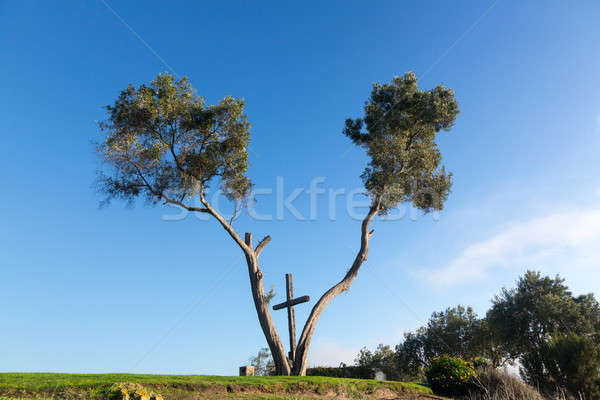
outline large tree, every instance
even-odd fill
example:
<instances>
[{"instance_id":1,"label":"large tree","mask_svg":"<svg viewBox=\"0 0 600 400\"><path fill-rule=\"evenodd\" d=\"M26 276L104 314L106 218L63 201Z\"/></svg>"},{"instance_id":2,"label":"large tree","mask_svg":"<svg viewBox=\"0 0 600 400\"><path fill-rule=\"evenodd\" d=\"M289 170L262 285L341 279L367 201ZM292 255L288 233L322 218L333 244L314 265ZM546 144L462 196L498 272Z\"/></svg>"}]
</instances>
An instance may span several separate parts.
<instances>
[{"instance_id":1,"label":"large tree","mask_svg":"<svg viewBox=\"0 0 600 400\"><path fill-rule=\"evenodd\" d=\"M600 349L600 306L592 294L577 296L573 296L561 277L552 278L533 271L528 271L518 281L515 288L503 290L493 301L493 305L486 315L491 330L495 333L504 352L508 358L519 360L521 376L529 383L551 393L558 388L566 389L576 394L577 389L588 393L600 391L600 364L597 359Z\"/></svg>"},{"instance_id":2,"label":"large tree","mask_svg":"<svg viewBox=\"0 0 600 400\"><path fill-rule=\"evenodd\" d=\"M271 239L268 235L253 246L252 233L246 232L243 239L233 227L234 219L226 220L207 199L206 194L210 185L219 185L227 197L236 203L236 211L252 192L252 183L246 175L248 164L247 146L250 138L250 126L244 113L243 100L226 97L219 104L207 106L204 99L195 95L187 78L178 80L167 74L158 76L150 85L130 86L123 91L112 106L107 106L108 119L99 125L105 136L97 145L97 152L107 167L100 171L99 187L107 202L114 198L132 201L142 196L153 204L162 202L179 206L191 212L205 213L214 218L240 248L247 262L251 291L259 321L275 363L276 373L282 375L304 375L311 340L320 315L331 300L350 288L368 254L370 238L373 234L370 225L375 216L384 214L404 201L423 211L441 210L450 190L451 178L441 164L441 155L435 141L437 133L452 127L459 110L453 91L440 85L431 90L419 90L415 74L409 73L401 77L395 77L390 84L375 84L365 108L365 118L347 120L343 132L356 144L365 149L370 161L362 176L371 204L360 228L360 247L346 274L317 300L304 326L292 361L288 359L282 342L273 323L260 269L259 256Z\"/></svg>"},{"instance_id":3,"label":"large tree","mask_svg":"<svg viewBox=\"0 0 600 400\"><path fill-rule=\"evenodd\" d=\"M494 353L494 348L486 321L478 318L471 307L466 307L459 305L456 307L448 308L444 311L434 312L431 316L426 326L421 327L414 332L405 333L403 342L396 347L396 357L399 371L408 376L418 376L430 363L433 358L443 355L448 355L465 359L472 359L478 357L483 357L489 360L494 366L498 366L500 362Z\"/></svg>"}]
</instances>

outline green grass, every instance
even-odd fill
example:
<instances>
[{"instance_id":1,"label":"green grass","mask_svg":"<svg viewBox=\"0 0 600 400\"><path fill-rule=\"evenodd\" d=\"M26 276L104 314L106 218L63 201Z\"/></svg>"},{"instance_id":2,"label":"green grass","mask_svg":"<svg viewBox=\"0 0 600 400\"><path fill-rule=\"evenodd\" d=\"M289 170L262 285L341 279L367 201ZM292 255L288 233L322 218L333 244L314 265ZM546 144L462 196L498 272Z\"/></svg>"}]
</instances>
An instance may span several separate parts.
<instances>
[{"instance_id":1,"label":"green grass","mask_svg":"<svg viewBox=\"0 0 600 400\"><path fill-rule=\"evenodd\" d=\"M211 399L210 394L219 393L218 398L228 398L255 400L261 399L278 400L304 398L315 398L333 393L342 393L347 397L365 397L377 390L387 390L399 393L415 392L431 393L430 389L416 383L382 382L366 380L320 377L234 377L191 375L150 375L128 374L66 374L44 373L0 373L0 400L21 398L38 400L68 398L102 399L114 382L134 382L150 388L165 395L165 399L173 399L186 398L186 393L207 393L207 399Z\"/></svg>"}]
</instances>

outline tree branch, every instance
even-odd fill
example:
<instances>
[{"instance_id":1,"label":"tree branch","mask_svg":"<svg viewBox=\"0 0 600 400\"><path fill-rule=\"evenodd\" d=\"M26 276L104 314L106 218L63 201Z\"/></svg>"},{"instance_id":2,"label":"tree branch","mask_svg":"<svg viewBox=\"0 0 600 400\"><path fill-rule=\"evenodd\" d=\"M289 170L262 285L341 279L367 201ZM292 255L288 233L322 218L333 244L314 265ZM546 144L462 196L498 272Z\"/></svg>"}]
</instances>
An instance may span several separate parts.
<instances>
[{"instance_id":1,"label":"tree branch","mask_svg":"<svg viewBox=\"0 0 600 400\"><path fill-rule=\"evenodd\" d=\"M257 257L259 256L265 246L271 241L271 237L267 235L260 241L256 247L255 252Z\"/></svg>"},{"instance_id":2,"label":"tree branch","mask_svg":"<svg viewBox=\"0 0 600 400\"><path fill-rule=\"evenodd\" d=\"M169 199L161 193L161 197L163 197L167 203L178 205L189 211L203 212L212 215L222 226L240 247L246 255L252 253L252 247L247 246L246 244L239 236L232 227L231 223L233 220L228 223L216 210L212 208L208 202L204 197L204 180L194 174L190 174L182 165L175 151L175 131L171 132L172 136L171 141L168 145L169 150L178 170L179 170L181 174L190 175L195 179L200 182L201 189L200 190L200 199L205 208L194 207L188 206L179 201Z\"/></svg>"},{"instance_id":3,"label":"tree branch","mask_svg":"<svg viewBox=\"0 0 600 400\"><path fill-rule=\"evenodd\" d=\"M233 222L237 216L239 210L238 207L238 203L239 202L235 201L234 210L234 212L230 220L229 221L229 225L232 226L233 224Z\"/></svg>"},{"instance_id":4,"label":"tree branch","mask_svg":"<svg viewBox=\"0 0 600 400\"><path fill-rule=\"evenodd\" d=\"M177 205L189 211L198 212L209 213L209 210L206 208L189 206L184 203L180 201L169 199L166 195L162 194L161 193L161 197L165 200L165 204L172 204Z\"/></svg>"},{"instance_id":5,"label":"tree branch","mask_svg":"<svg viewBox=\"0 0 600 400\"><path fill-rule=\"evenodd\" d=\"M247 245L239 236L237 233L227 221L213 208L204 197L203 186L200 191L200 199L205 208L206 208L208 213L214 217L234 240L244 252L247 256L253 253L252 247Z\"/></svg>"},{"instance_id":6,"label":"tree branch","mask_svg":"<svg viewBox=\"0 0 600 400\"><path fill-rule=\"evenodd\" d=\"M313 307L304 327L297 346L294 368L294 375L301 375L305 372L308 350L318 319L325 308L331 300L341 293L349 289L352 283L356 277L361 266L367 258L369 246L369 240L374 231L369 231L369 226L372 220L379 211L381 206L381 200L378 198L374 200L368 213L363 220L361 227L361 245L352 265L342 280L325 292Z\"/></svg>"}]
</instances>

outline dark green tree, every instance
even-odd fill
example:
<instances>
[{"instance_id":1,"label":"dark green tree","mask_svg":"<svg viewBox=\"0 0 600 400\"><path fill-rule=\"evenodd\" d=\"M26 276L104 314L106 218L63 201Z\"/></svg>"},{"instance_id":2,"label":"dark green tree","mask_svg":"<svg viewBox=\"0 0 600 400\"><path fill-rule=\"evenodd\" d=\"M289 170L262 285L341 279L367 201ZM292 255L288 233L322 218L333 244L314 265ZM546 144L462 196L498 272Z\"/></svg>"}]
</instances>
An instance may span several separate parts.
<instances>
[{"instance_id":1,"label":"dark green tree","mask_svg":"<svg viewBox=\"0 0 600 400\"><path fill-rule=\"evenodd\" d=\"M503 289L501 294L494 299L492 308L487 312L487 320L491 329L496 335L508 358L519 360L521 375L527 382L548 392L562 388L574 393L591 390L586 377L599 376L598 364L586 358L591 355L597 354L600 316L598 304L593 295L574 297L560 277L553 278L542 275L538 272L529 271L519 279L514 289ZM568 359L579 360L574 365Z\"/></svg>"},{"instance_id":2,"label":"dark green tree","mask_svg":"<svg viewBox=\"0 0 600 400\"><path fill-rule=\"evenodd\" d=\"M426 339L424 345L424 351L428 359L444 354L465 359L469 359L479 355L475 340L479 326L479 320L477 316L470 307L458 306L453 308L449 308L441 312L434 312L429 321L426 330Z\"/></svg>"},{"instance_id":3,"label":"dark green tree","mask_svg":"<svg viewBox=\"0 0 600 400\"><path fill-rule=\"evenodd\" d=\"M418 380L424 378L424 369L429 364L430 358L427 357L425 353L426 327L422 327L413 332L406 332L402 343L396 346L396 359L397 367L401 374L409 378L408 380Z\"/></svg>"},{"instance_id":4,"label":"dark green tree","mask_svg":"<svg viewBox=\"0 0 600 400\"><path fill-rule=\"evenodd\" d=\"M373 351L371 351L366 348L361 349L355 360L355 364L361 367L368 368L373 371L380 371L384 373L387 380L400 380L401 375L397 367L395 351L389 346L381 344Z\"/></svg>"},{"instance_id":5,"label":"dark green tree","mask_svg":"<svg viewBox=\"0 0 600 400\"><path fill-rule=\"evenodd\" d=\"M360 247L346 274L319 298L305 323L295 352L289 360L271 317L258 257L271 239L268 235L254 247L251 233L247 232L243 239L233 227L233 219L228 221L207 201L206 192L211 186L219 186L230 200L235 201L237 213L250 194L252 185L246 174L248 163L247 147L250 139L250 126L244 113L243 100L226 97L216 105L206 105L205 100L195 95L187 79L177 80L169 75L160 75L150 85L130 86L122 92L113 105L107 107L108 119L99 125L105 136L97 145L98 154L105 163L105 168L99 175L99 191L105 195L105 203L116 198L131 202L141 196L153 204L160 202L179 206L191 212L205 213L214 218L241 249L247 262L251 291L260 324L274 360L276 375L305 375L308 352L318 319L331 300L350 287L367 257L372 230L370 224L375 216L384 214L401 202L409 202L422 211L441 210L450 190L451 176L445 172L435 140L437 134L452 127L459 110L452 90L439 86L432 90L419 90L415 74L409 73L402 77L394 78L390 84L374 84L363 119L347 120L344 133L365 150L371 161L362 176L371 199L371 205L361 225Z\"/></svg>"},{"instance_id":6,"label":"dark green tree","mask_svg":"<svg viewBox=\"0 0 600 400\"><path fill-rule=\"evenodd\" d=\"M566 392L570 396L576 398L593 399L600 398L600 348L590 336L583 336L572 332L568 333L557 332L538 349L526 352L521 357L521 374L526 381L534 383L545 393L549 395Z\"/></svg>"},{"instance_id":7,"label":"dark green tree","mask_svg":"<svg viewBox=\"0 0 600 400\"><path fill-rule=\"evenodd\" d=\"M429 364L433 358L443 355L461 358L467 360L477 357L489 357L487 350L490 345L483 321L478 318L471 307L465 307L461 305L439 312L433 312L426 326L420 328L413 332L406 333L403 342L395 348L399 369L406 373L420 371Z\"/></svg>"},{"instance_id":8,"label":"dark green tree","mask_svg":"<svg viewBox=\"0 0 600 400\"><path fill-rule=\"evenodd\" d=\"M544 365L549 376L547 380L554 381L557 387L566 389L568 393L579 398L592 399L600 398L600 347L591 336L584 336L573 333L557 333L549 343L543 349L542 365Z\"/></svg>"},{"instance_id":9,"label":"dark green tree","mask_svg":"<svg viewBox=\"0 0 600 400\"><path fill-rule=\"evenodd\" d=\"M539 272L527 271L525 275L519 279L515 288L511 289L504 288L500 295L496 296L490 309L487 314L487 320L492 330L496 333L508 356L515 359L524 353L532 349L538 349L547 342L555 331L582 333L588 333L593 331L592 322L583 317L582 310L591 305L590 298L584 297L579 301L572 296L562 278L542 277Z\"/></svg>"}]
</instances>

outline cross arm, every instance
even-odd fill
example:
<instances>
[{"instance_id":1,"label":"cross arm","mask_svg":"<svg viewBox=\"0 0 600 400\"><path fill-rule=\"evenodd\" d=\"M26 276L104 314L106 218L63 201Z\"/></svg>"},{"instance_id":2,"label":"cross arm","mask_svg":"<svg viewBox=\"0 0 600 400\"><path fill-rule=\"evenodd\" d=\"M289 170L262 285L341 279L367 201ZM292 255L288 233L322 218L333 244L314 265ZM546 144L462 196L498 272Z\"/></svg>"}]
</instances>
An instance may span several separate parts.
<instances>
[{"instance_id":1,"label":"cross arm","mask_svg":"<svg viewBox=\"0 0 600 400\"><path fill-rule=\"evenodd\" d=\"M303 296L278 304L273 306L273 310L278 310L284 308L289 307L306 302L310 301L310 297L308 296Z\"/></svg>"}]
</instances>

